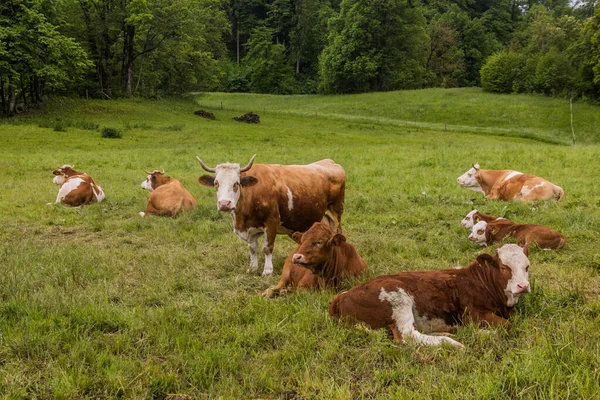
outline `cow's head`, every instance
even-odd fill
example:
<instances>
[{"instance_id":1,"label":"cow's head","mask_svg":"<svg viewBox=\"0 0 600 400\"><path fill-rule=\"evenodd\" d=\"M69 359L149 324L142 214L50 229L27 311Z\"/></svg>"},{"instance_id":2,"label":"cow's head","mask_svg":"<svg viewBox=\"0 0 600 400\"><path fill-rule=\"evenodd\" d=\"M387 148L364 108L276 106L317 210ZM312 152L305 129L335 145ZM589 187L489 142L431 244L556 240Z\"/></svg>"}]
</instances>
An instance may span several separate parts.
<instances>
[{"instance_id":1,"label":"cow's head","mask_svg":"<svg viewBox=\"0 0 600 400\"><path fill-rule=\"evenodd\" d=\"M215 187L217 191L217 209L221 211L234 211L241 194L241 188L254 185L258 182L257 178L250 176L241 176L241 173L247 171L251 168L256 155L252 156L249 162L245 167L241 168L239 164L227 163L219 164L214 168L210 168L205 165L199 157L196 157L203 169L209 172L215 173L215 176L205 175L199 177L198 182L202 185L210 187Z\"/></svg>"},{"instance_id":2,"label":"cow's head","mask_svg":"<svg viewBox=\"0 0 600 400\"><path fill-rule=\"evenodd\" d=\"M486 221L479 221L472 226L472 231L468 238L472 242L481 246L486 246L490 238L490 234L491 235L496 233L489 230L494 228L488 228L488 225Z\"/></svg>"},{"instance_id":3,"label":"cow's head","mask_svg":"<svg viewBox=\"0 0 600 400\"><path fill-rule=\"evenodd\" d=\"M151 192L152 192L159 186L163 183L164 171L155 170L152 172L144 171L147 175L146 180L142 182L141 187Z\"/></svg>"},{"instance_id":4,"label":"cow's head","mask_svg":"<svg viewBox=\"0 0 600 400\"><path fill-rule=\"evenodd\" d=\"M472 168L456 179L458 183L461 187L475 191L480 192L485 194L484 190L481 187L479 183L476 178L480 171L480 167L478 163L473 164Z\"/></svg>"},{"instance_id":5,"label":"cow's head","mask_svg":"<svg viewBox=\"0 0 600 400\"><path fill-rule=\"evenodd\" d=\"M517 302L521 294L530 292L530 284L528 280L528 273L530 264L527 256L528 252L527 245L523 248L515 244L506 244L498 249L493 257L484 253L476 258L480 265L498 269L507 283L504 291L507 300L506 306L514 306Z\"/></svg>"},{"instance_id":6,"label":"cow's head","mask_svg":"<svg viewBox=\"0 0 600 400\"><path fill-rule=\"evenodd\" d=\"M463 227L467 229L471 229L479 220L476 215L477 213L478 215L478 211L477 208L466 215L466 217L461 220L461 224Z\"/></svg>"},{"instance_id":7,"label":"cow's head","mask_svg":"<svg viewBox=\"0 0 600 400\"><path fill-rule=\"evenodd\" d=\"M323 272L323 268L331 256L331 253L334 246L339 246L345 243L346 239L343 234L334 232L330 228L329 224L318 222L313 224L311 228L303 234L295 233L292 237L300 244L292 256L292 262L307 268L317 275L319 275Z\"/></svg>"},{"instance_id":8,"label":"cow's head","mask_svg":"<svg viewBox=\"0 0 600 400\"><path fill-rule=\"evenodd\" d=\"M55 176L53 179L53 183L57 184L58 185L62 185L68 177L78 174L74 169L74 166L68 165L64 165L53 171L53 173Z\"/></svg>"}]
</instances>

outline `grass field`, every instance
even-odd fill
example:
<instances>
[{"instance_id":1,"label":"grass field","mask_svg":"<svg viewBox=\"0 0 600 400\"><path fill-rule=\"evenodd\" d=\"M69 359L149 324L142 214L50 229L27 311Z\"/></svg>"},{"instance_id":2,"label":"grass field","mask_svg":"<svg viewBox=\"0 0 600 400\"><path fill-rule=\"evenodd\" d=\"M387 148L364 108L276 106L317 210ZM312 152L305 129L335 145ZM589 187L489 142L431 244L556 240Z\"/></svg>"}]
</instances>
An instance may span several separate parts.
<instances>
[{"instance_id":1,"label":"grass field","mask_svg":"<svg viewBox=\"0 0 600 400\"><path fill-rule=\"evenodd\" d=\"M567 147L571 137L567 102L539 97L490 95L474 89L421 91L332 97L203 94L194 100L56 101L28 116L0 123L0 242L0 394L3 398L255 398L322 399L331 398L600 399L600 202L597 177L600 166L599 109L590 105L573 105L581 145ZM449 268L470 263L482 250L471 245L459 222L473 208L520 222L545 224L566 234L567 246L559 252L530 252L532 292L520 300L511 330L482 331L470 325L459 329L456 338L467 350L425 347L391 342L384 331L339 326L328 318L327 305L334 292L299 293L268 300L257 295L278 281L284 258L295 246L285 235L277 238L274 255L275 276L247 275L248 253L246 245L231 232L231 218L216 211L216 193L195 183L202 171L195 159L196 154L210 165L226 161L244 163L256 152L256 163L307 163L328 157L343 165L348 176L343 230L376 275L412 270ZM458 187L455 180L475 162L488 169L510 168L539 175L563 187L567 197L560 203L514 204L486 201L481 195ZM162 168L181 181L200 202L196 211L178 218L139 217L148 195L140 186L147 170ZM91 175L107 194L107 201L77 209L45 204L54 201L57 191L51 171L66 162ZM250 110L261 114L261 125L241 124L230 119ZM122 130L123 139L102 139L99 129L111 126ZM216 122L192 115L200 106L217 114Z\"/></svg>"}]
</instances>

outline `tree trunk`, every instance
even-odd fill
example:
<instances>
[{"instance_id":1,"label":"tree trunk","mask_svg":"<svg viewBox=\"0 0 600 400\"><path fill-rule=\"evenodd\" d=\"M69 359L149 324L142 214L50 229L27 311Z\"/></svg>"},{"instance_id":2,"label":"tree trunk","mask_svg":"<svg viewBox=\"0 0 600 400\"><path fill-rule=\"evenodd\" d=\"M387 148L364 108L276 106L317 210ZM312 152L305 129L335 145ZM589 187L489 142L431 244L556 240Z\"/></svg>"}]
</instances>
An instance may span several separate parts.
<instances>
[{"instance_id":1,"label":"tree trunk","mask_svg":"<svg viewBox=\"0 0 600 400\"><path fill-rule=\"evenodd\" d=\"M122 75L122 90L125 97L131 97L132 95L133 67L134 69L134 47L135 27L131 25L126 24L123 29L124 40L123 47L123 55L121 77Z\"/></svg>"},{"instance_id":2,"label":"tree trunk","mask_svg":"<svg viewBox=\"0 0 600 400\"><path fill-rule=\"evenodd\" d=\"M15 113L16 99L16 90L12 82L10 80L8 83L8 115L14 115Z\"/></svg>"},{"instance_id":3,"label":"tree trunk","mask_svg":"<svg viewBox=\"0 0 600 400\"><path fill-rule=\"evenodd\" d=\"M4 81L3 77L0 77L0 91L1 105L0 114L7 114L7 107L5 95L4 86Z\"/></svg>"},{"instance_id":4,"label":"tree trunk","mask_svg":"<svg viewBox=\"0 0 600 400\"><path fill-rule=\"evenodd\" d=\"M27 100L25 87L22 75L20 77L20 82L21 92L23 104L25 104L27 107Z\"/></svg>"}]
</instances>

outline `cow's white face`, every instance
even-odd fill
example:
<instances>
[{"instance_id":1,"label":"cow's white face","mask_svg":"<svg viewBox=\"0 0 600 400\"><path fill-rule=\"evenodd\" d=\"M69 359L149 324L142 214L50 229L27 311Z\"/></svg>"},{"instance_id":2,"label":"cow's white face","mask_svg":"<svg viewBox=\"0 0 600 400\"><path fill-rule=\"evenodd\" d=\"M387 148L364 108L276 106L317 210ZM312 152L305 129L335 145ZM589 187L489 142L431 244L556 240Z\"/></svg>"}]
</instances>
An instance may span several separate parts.
<instances>
[{"instance_id":1,"label":"cow's white face","mask_svg":"<svg viewBox=\"0 0 600 400\"><path fill-rule=\"evenodd\" d=\"M471 234L470 234L468 239L474 243L483 246L487 246L486 239L487 222L481 221L473 225Z\"/></svg>"},{"instance_id":2,"label":"cow's white face","mask_svg":"<svg viewBox=\"0 0 600 400\"><path fill-rule=\"evenodd\" d=\"M61 185L65 182L66 178L64 175L56 175L53 179L53 183L55 183L57 185Z\"/></svg>"},{"instance_id":3,"label":"cow's white face","mask_svg":"<svg viewBox=\"0 0 600 400\"><path fill-rule=\"evenodd\" d=\"M497 250L498 257L503 264L511 269L511 277L509 280L505 289L505 293L507 297L507 306L512 306L516 304L521 294L530 292L530 284L528 280L529 262L528 258L525 254L523 248L515 244L506 244Z\"/></svg>"},{"instance_id":4,"label":"cow's white face","mask_svg":"<svg viewBox=\"0 0 600 400\"><path fill-rule=\"evenodd\" d=\"M465 228L467 229L471 229L474 226L475 222L473 218L474 214L478 212L477 208L466 215L466 217L461 221L461 225Z\"/></svg>"},{"instance_id":5,"label":"cow's white face","mask_svg":"<svg viewBox=\"0 0 600 400\"><path fill-rule=\"evenodd\" d=\"M214 181L214 186L217 192L217 209L221 211L233 211L236 207L238 201L240 197L241 190L240 177L240 168L239 164L224 163L217 166L216 169Z\"/></svg>"},{"instance_id":6,"label":"cow's white face","mask_svg":"<svg viewBox=\"0 0 600 400\"><path fill-rule=\"evenodd\" d=\"M479 165L475 164L474 166L465 173L456 179L458 183L461 187L475 191L480 192L485 194L485 193L476 179L476 174L479 169Z\"/></svg>"},{"instance_id":7,"label":"cow's white face","mask_svg":"<svg viewBox=\"0 0 600 400\"><path fill-rule=\"evenodd\" d=\"M144 189L149 191L150 192L154 191L153 190L151 182L152 175L148 175L146 180L142 182L141 187Z\"/></svg>"}]
</instances>

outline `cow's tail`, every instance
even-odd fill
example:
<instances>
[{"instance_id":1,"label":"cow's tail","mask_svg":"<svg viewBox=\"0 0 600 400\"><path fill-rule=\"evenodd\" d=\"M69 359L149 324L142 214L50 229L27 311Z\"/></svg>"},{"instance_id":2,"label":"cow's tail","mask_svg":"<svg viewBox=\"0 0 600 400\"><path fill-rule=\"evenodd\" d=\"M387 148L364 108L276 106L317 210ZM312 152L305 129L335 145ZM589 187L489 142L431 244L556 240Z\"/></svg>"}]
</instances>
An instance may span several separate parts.
<instances>
[{"instance_id":1,"label":"cow's tail","mask_svg":"<svg viewBox=\"0 0 600 400\"><path fill-rule=\"evenodd\" d=\"M556 186L555 190L554 191L554 199L558 201L562 200L564 196L564 190L560 187Z\"/></svg>"},{"instance_id":2,"label":"cow's tail","mask_svg":"<svg viewBox=\"0 0 600 400\"><path fill-rule=\"evenodd\" d=\"M339 303L341 298L347 292L343 292L338 295L330 302L329 307L329 314L332 319L337 320L341 317L341 312L339 307Z\"/></svg>"}]
</instances>

